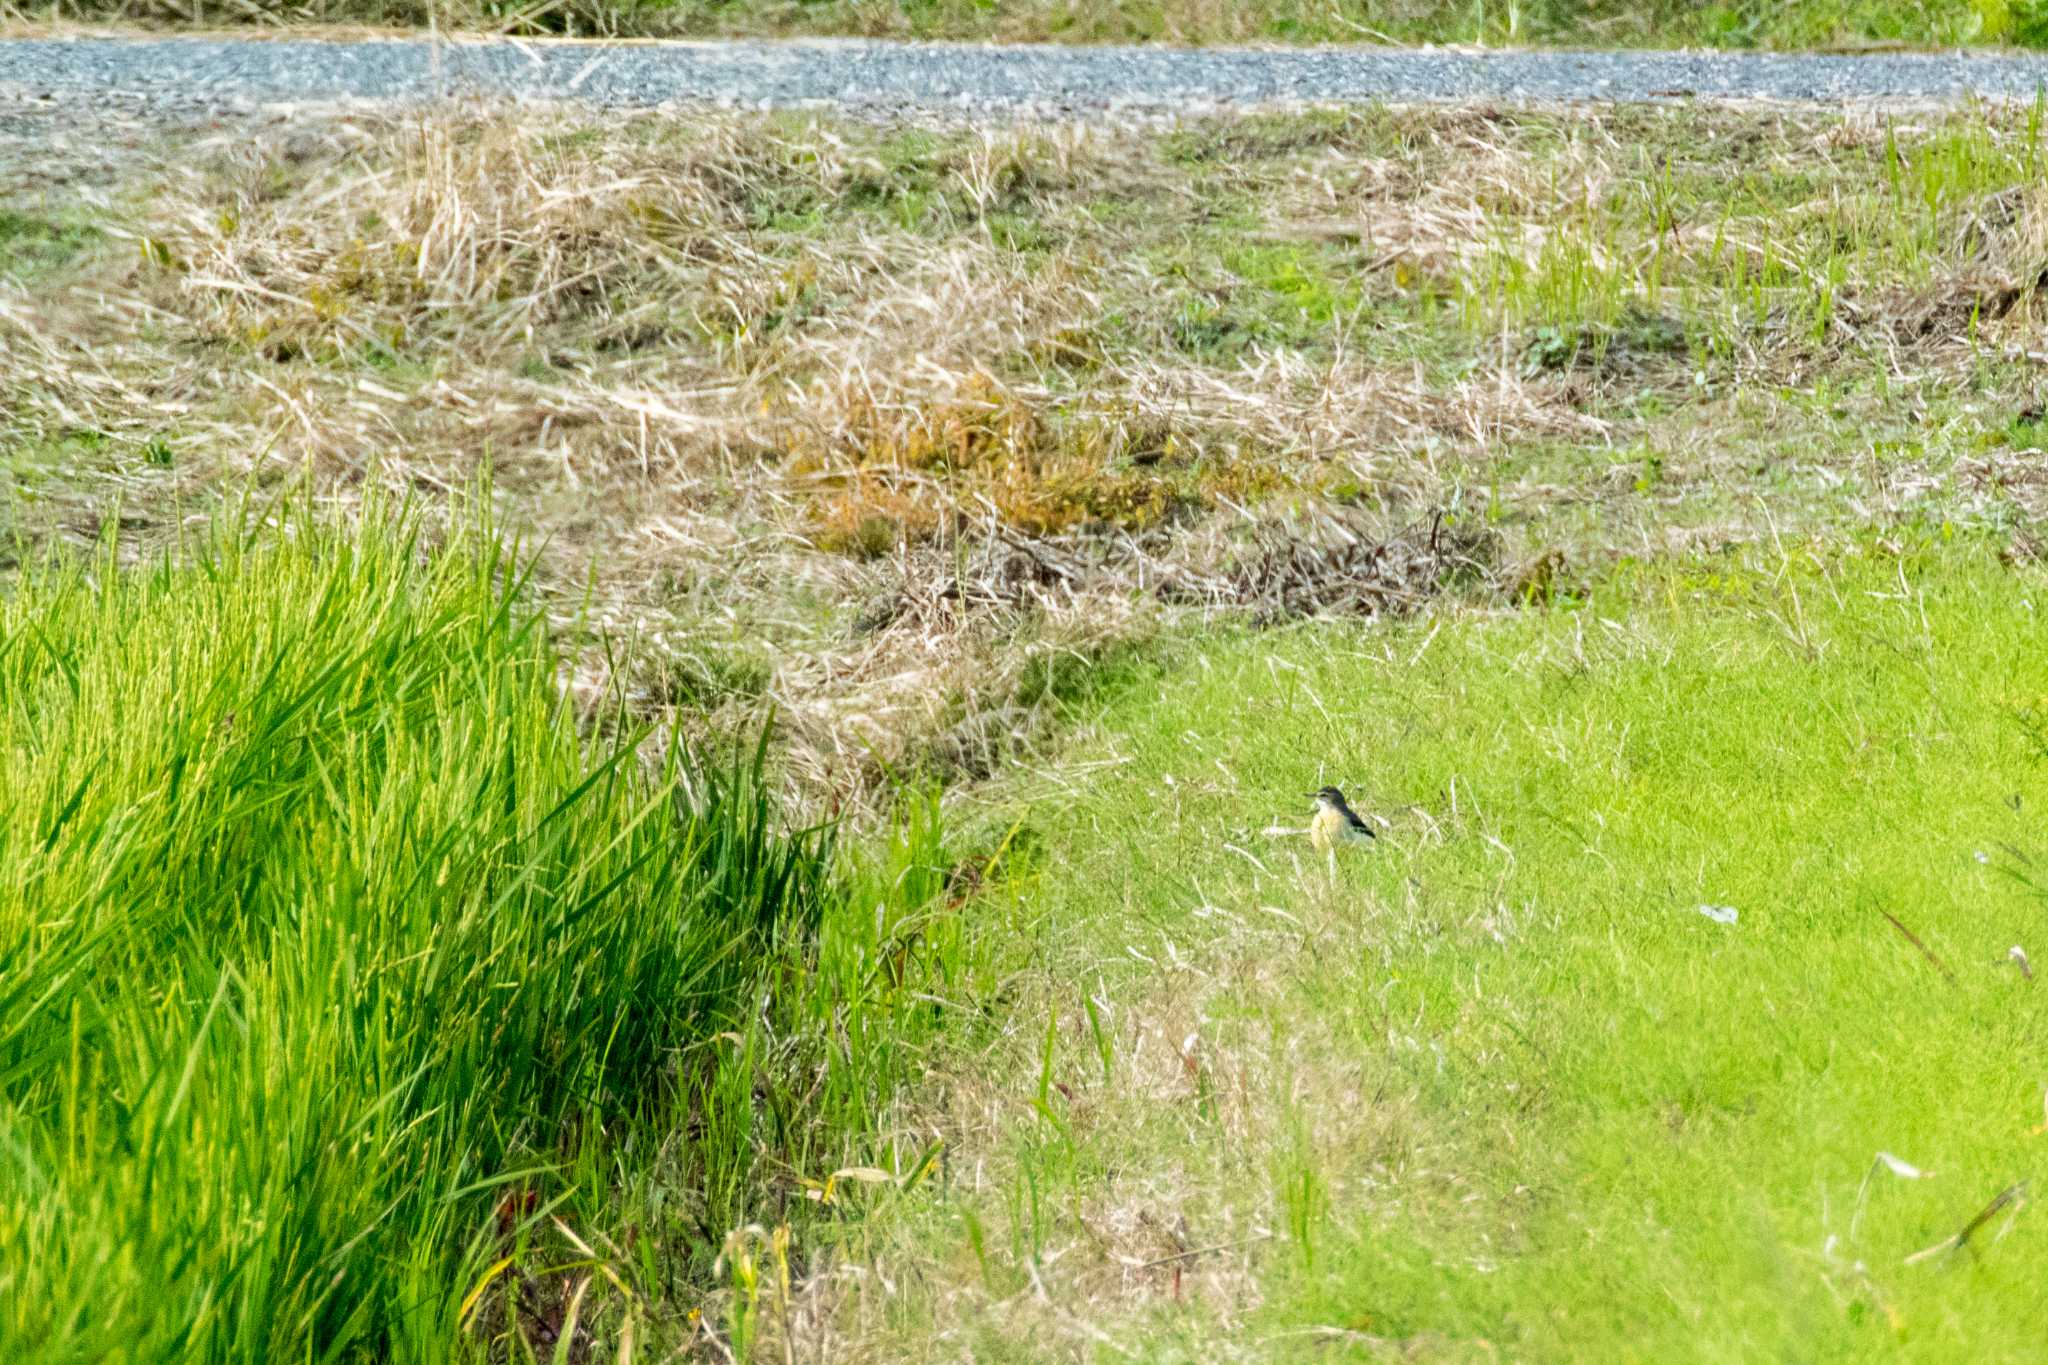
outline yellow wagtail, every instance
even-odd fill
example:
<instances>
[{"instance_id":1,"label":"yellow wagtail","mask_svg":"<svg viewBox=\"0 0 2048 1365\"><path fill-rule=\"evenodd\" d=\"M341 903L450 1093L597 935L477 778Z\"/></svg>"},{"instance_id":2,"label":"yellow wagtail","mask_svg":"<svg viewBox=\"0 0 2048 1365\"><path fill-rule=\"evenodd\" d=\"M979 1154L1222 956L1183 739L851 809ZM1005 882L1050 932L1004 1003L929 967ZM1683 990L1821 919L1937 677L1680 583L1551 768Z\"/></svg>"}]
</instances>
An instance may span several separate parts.
<instances>
[{"instance_id":1,"label":"yellow wagtail","mask_svg":"<svg viewBox=\"0 0 2048 1365\"><path fill-rule=\"evenodd\" d=\"M1349 806L1341 791L1333 786L1327 786L1312 794L1316 809L1309 827L1310 841L1319 852L1330 853L1339 843L1373 843L1376 839L1375 833Z\"/></svg>"}]
</instances>

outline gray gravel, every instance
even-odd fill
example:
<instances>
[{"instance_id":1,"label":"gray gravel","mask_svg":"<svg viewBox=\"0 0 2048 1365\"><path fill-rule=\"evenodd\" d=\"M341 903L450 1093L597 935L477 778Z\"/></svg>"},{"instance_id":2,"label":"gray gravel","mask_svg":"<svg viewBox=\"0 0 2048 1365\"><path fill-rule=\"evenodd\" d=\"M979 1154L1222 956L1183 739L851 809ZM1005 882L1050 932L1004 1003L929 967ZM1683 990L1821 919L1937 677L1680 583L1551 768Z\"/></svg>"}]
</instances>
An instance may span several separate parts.
<instances>
[{"instance_id":1,"label":"gray gravel","mask_svg":"<svg viewBox=\"0 0 2048 1365\"><path fill-rule=\"evenodd\" d=\"M0 40L0 97L22 100L113 99L158 110L360 100L411 102L469 95L579 101L610 107L688 105L754 108L830 105L858 112L1152 113L1329 102L1760 100L1802 103L1932 103L1974 98L2031 100L2048 82L2048 56L1938 54L1824 55L1604 52L1491 53L1387 50L1268 51L954 46L845 42L596 45L573 43L170 39Z\"/></svg>"}]
</instances>

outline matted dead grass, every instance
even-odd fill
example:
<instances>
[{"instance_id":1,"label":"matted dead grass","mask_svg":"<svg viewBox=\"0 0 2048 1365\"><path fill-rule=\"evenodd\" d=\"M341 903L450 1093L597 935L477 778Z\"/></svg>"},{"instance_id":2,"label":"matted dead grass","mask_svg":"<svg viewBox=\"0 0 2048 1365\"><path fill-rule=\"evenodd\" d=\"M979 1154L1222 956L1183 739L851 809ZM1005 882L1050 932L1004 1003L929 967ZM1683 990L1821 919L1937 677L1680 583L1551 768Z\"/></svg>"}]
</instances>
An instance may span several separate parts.
<instances>
[{"instance_id":1,"label":"matted dead grass","mask_svg":"<svg viewBox=\"0 0 2048 1365\"><path fill-rule=\"evenodd\" d=\"M1611 452L1685 434L1701 399L1762 377L1799 384L1850 365L1945 379L2030 328L2047 200L2020 176L2026 127L1987 117L1900 129L1787 115L1379 113L1208 123L1178 128L886 128L793 117L626 118L476 107L405 117L332 112L190 133L64 202L101 240L71 266L0 278L0 358L23 530L90 539L118 514L137 546L174 534L196 498L299 476L344 501L374 482L445 502L488 475L515 522L543 534L548 590L594 642L575 684L711 730L774 703L788 740L790 781L857 805L885 776L928 765L975 775L1032 743L1059 697L1023 696L1047 659L1095 657L1186 613L1404 610L1456 581L1510 585L1549 548L1556 511L1625 500L1627 482L1558 483L1516 465L1523 450ZM1908 167L1938 194L1916 234L1889 224L1844 160ZM1412 528L1441 512L1460 525L1456 556L1412 555ZM1644 191L1642 169L1661 158L1664 190ZM1829 265L1810 253L1854 226Z\"/></svg>"}]
</instances>

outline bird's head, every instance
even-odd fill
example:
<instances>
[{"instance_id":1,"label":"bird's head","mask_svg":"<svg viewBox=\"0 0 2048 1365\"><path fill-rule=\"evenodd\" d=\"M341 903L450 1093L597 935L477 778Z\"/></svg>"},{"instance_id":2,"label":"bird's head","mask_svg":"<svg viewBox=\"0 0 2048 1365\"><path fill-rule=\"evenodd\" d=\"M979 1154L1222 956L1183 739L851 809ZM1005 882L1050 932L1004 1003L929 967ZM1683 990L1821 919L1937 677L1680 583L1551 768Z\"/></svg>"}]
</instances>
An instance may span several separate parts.
<instances>
[{"instance_id":1,"label":"bird's head","mask_svg":"<svg viewBox=\"0 0 2048 1365\"><path fill-rule=\"evenodd\" d=\"M1309 795L1318 806L1326 806L1344 809L1346 804L1344 796L1339 789L1333 786L1326 786Z\"/></svg>"}]
</instances>

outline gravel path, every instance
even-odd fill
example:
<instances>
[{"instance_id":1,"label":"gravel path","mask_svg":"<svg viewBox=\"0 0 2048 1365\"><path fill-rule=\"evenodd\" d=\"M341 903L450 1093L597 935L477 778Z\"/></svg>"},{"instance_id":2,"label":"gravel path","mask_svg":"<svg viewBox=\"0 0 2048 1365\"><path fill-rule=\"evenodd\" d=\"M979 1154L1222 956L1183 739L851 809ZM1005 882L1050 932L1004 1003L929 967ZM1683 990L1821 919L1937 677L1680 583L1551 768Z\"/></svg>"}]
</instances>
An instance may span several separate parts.
<instances>
[{"instance_id":1,"label":"gravel path","mask_svg":"<svg viewBox=\"0 0 2048 1365\"><path fill-rule=\"evenodd\" d=\"M1394 50L1284 51L983 47L840 42L603 45L572 43L172 39L0 40L0 99L110 99L159 111L361 99L404 102L467 94L579 100L612 108L686 104L767 108L828 104L856 111L1083 113L1108 110L1154 112L1350 101L1635 101L1685 98L1819 102L1929 103L1976 97L2031 100L2048 82L2048 56L1911 54L1845 56L1705 53L1484 53Z\"/></svg>"}]
</instances>

